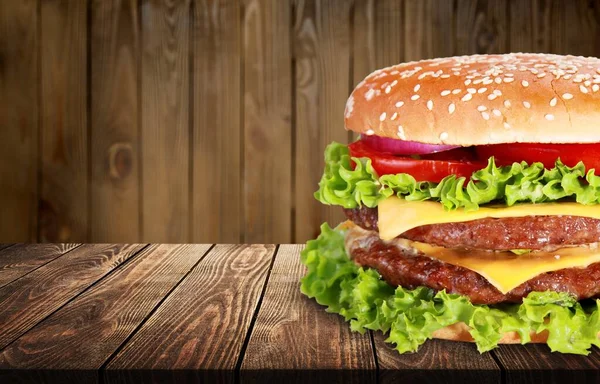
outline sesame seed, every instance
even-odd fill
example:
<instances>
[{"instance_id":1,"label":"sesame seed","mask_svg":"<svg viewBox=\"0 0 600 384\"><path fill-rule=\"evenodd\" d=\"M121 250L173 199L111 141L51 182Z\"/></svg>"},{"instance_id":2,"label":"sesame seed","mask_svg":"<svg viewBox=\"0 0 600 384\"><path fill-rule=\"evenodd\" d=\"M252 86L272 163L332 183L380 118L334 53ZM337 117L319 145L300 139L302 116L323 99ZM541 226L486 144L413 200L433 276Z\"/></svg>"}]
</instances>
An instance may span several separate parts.
<instances>
[{"instance_id":1,"label":"sesame seed","mask_svg":"<svg viewBox=\"0 0 600 384\"><path fill-rule=\"evenodd\" d=\"M450 77L450 75L448 74L444 74L440 76L440 78L444 78L445 79Z\"/></svg>"},{"instance_id":2,"label":"sesame seed","mask_svg":"<svg viewBox=\"0 0 600 384\"><path fill-rule=\"evenodd\" d=\"M450 114L454 113L455 109L455 105L454 103L450 103L448 107L448 111Z\"/></svg>"},{"instance_id":3,"label":"sesame seed","mask_svg":"<svg viewBox=\"0 0 600 384\"><path fill-rule=\"evenodd\" d=\"M482 106L484 105L479 105L477 108L478 111L482 112L488 109L486 108L488 107Z\"/></svg>"},{"instance_id":4,"label":"sesame seed","mask_svg":"<svg viewBox=\"0 0 600 384\"><path fill-rule=\"evenodd\" d=\"M393 120L395 120L397 118L398 114L397 112L393 112L395 113L392 115L390 119Z\"/></svg>"},{"instance_id":5,"label":"sesame seed","mask_svg":"<svg viewBox=\"0 0 600 384\"><path fill-rule=\"evenodd\" d=\"M398 80L394 80L391 84L392 88L393 87L398 84Z\"/></svg>"},{"instance_id":6,"label":"sesame seed","mask_svg":"<svg viewBox=\"0 0 600 384\"><path fill-rule=\"evenodd\" d=\"M441 96L446 96L450 94L452 92L449 90L445 90L441 92Z\"/></svg>"},{"instance_id":7,"label":"sesame seed","mask_svg":"<svg viewBox=\"0 0 600 384\"><path fill-rule=\"evenodd\" d=\"M600 86L597 84L593 84L592 89L593 92L597 92L600 88Z\"/></svg>"},{"instance_id":8,"label":"sesame seed","mask_svg":"<svg viewBox=\"0 0 600 384\"><path fill-rule=\"evenodd\" d=\"M387 115L386 116L386 112L384 112L380 115L379 119L380 121L384 121L385 120Z\"/></svg>"},{"instance_id":9,"label":"sesame seed","mask_svg":"<svg viewBox=\"0 0 600 384\"><path fill-rule=\"evenodd\" d=\"M503 81L506 83L510 83L510 82L514 81L514 78L510 77L505 77Z\"/></svg>"},{"instance_id":10,"label":"sesame seed","mask_svg":"<svg viewBox=\"0 0 600 384\"><path fill-rule=\"evenodd\" d=\"M511 106L511 102L509 100L505 100L504 102L504 106L507 108L510 108Z\"/></svg>"},{"instance_id":11,"label":"sesame seed","mask_svg":"<svg viewBox=\"0 0 600 384\"><path fill-rule=\"evenodd\" d=\"M470 93L468 93L464 95L461 100L464 101L468 101L472 99L472 94Z\"/></svg>"},{"instance_id":12,"label":"sesame seed","mask_svg":"<svg viewBox=\"0 0 600 384\"><path fill-rule=\"evenodd\" d=\"M555 97L553 98L552 98L549 104L553 107L556 106L557 102L557 98Z\"/></svg>"},{"instance_id":13,"label":"sesame seed","mask_svg":"<svg viewBox=\"0 0 600 384\"><path fill-rule=\"evenodd\" d=\"M487 85L492 84L493 82L492 80L488 78L489 79L484 79L482 83L482 84Z\"/></svg>"},{"instance_id":14,"label":"sesame seed","mask_svg":"<svg viewBox=\"0 0 600 384\"><path fill-rule=\"evenodd\" d=\"M505 122L504 121L504 125L503 123L505 129L510 129L511 127L509 123Z\"/></svg>"},{"instance_id":15,"label":"sesame seed","mask_svg":"<svg viewBox=\"0 0 600 384\"><path fill-rule=\"evenodd\" d=\"M525 108L529 109L531 106L531 104L529 102L525 101L523 101L523 104Z\"/></svg>"},{"instance_id":16,"label":"sesame seed","mask_svg":"<svg viewBox=\"0 0 600 384\"><path fill-rule=\"evenodd\" d=\"M369 89L365 94L365 98L367 101L371 100L375 93L374 89Z\"/></svg>"},{"instance_id":17,"label":"sesame seed","mask_svg":"<svg viewBox=\"0 0 600 384\"><path fill-rule=\"evenodd\" d=\"M433 108L433 102L432 100L428 100L426 106L427 104L427 108L431 111Z\"/></svg>"},{"instance_id":18,"label":"sesame seed","mask_svg":"<svg viewBox=\"0 0 600 384\"><path fill-rule=\"evenodd\" d=\"M420 84L416 84L418 85L415 85L414 90L414 92L418 92L420 88Z\"/></svg>"},{"instance_id":19,"label":"sesame seed","mask_svg":"<svg viewBox=\"0 0 600 384\"><path fill-rule=\"evenodd\" d=\"M395 107L399 108L403 106L404 104L405 103L401 101L397 101L399 102L396 102Z\"/></svg>"},{"instance_id":20,"label":"sesame seed","mask_svg":"<svg viewBox=\"0 0 600 384\"><path fill-rule=\"evenodd\" d=\"M366 131L366 135L370 135L369 136L374 134L374 131L371 129L370 129Z\"/></svg>"},{"instance_id":21,"label":"sesame seed","mask_svg":"<svg viewBox=\"0 0 600 384\"><path fill-rule=\"evenodd\" d=\"M573 95L569 93L564 93L562 96L563 99L568 100L572 99L573 97Z\"/></svg>"},{"instance_id":22,"label":"sesame seed","mask_svg":"<svg viewBox=\"0 0 600 384\"><path fill-rule=\"evenodd\" d=\"M468 88L467 91L468 93L475 94L477 92L476 89L472 88Z\"/></svg>"},{"instance_id":23,"label":"sesame seed","mask_svg":"<svg viewBox=\"0 0 600 384\"><path fill-rule=\"evenodd\" d=\"M488 100L491 100L489 101L496 99L497 97L498 96L494 93L491 94L487 96Z\"/></svg>"},{"instance_id":24,"label":"sesame seed","mask_svg":"<svg viewBox=\"0 0 600 384\"><path fill-rule=\"evenodd\" d=\"M401 125L399 125L397 130L397 134L400 139L405 140L406 140L406 138L404 133L403 126Z\"/></svg>"},{"instance_id":25,"label":"sesame seed","mask_svg":"<svg viewBox=\"0 0 600 384\"><path fill-rule=\"evenodd\" d=\"M502 83L502 79L500 77L496 77L494 81L498 84L501 84Z\"/></svg>"},{"instance_id":26,"label":"sesame seed","mask_svg":"<svg viewBox=\"0 0 600 384\"><path fill-rule=\"evenodd\" d=\"M497 109L495 109L492 111L495 116L499 117L501 116L501 112Z\"/></svg>"},{"instance_id":27,"label":"sesame seed","mask_svg":"<svg viewBox=\"0 0 600 384\"><path fill-rule=\"evenodd\" d=\"M388 94L389 94L391 90L391 86L388 85L385 90L385 93Z\"/></svg>"},{"instance_id":28,"label":"sesame seed","mask_svg":"<svg viewBox=\"0 0 600 384\"><path fill-rule=\"evenodd\" d=\"M574 84L575 83L579 83L583 82L583 79L579 77L577 77L573 79Z\"/></svg>"},{"instance_id":29,"label":"sesame seed","mask_svg":"<svg viewBox=\"0 0 600 384\"><path fill-rule=\"evenodd\" d=\"M529 82L525 80L522 80L521 84L523 87L527 87L529 86Z\"/></svg>"},{"instance_id":30,"label":"sesame seed","mask_svg":"<svg viewBox=\"0 0 600 384\"><path fill-rule=\"evenodd\" d=\"M506 77L514 77L514 74L510 73L505 74Z\"/></svg>"},{"instance_id":31,"label":"sesame seed","mask_svg":"<svg viewBox=\"0 0 600 384\"><path fill-rule=\"evenodd\" d=\"M416 100L420 98L420 96L416 94L411 96L411 100L415 101Z\"/></svg>"},{"instance_id":32,"label":"sesame seed","mask_svg":"<svg viewBox=\"0 0 600 384\"><path fill-rule=\"evenodd\" d=\"M454 89L452 92L452 94L457 94L461 92L461 90L459 89Z\"/></svg>"},{"instance_id":33,"label":"sesame seed","mask_svg":"<svg viewBox=\"0 0 600 384\"><path fill-rule=\"evenodd\" d=\"M585 87L586 86L587 87L591 85L591 81L587 80L584 82Z\"/></svg>"},{"instance_id":34,"label":"sesame seed","mask_svg":"<svg viewBox=\"0 0 600 384\"><path fill-rule=\"evenodd\" d=\"M581 86L579 88L582 93L588 93L588 92L587 88L583 85L579 85Z\"/></svg>"},{"instance_id":35,"label":"sesame seed","mask_svg":"<svg viewBox=\"0 0 600 384\"><path fill-rule=\"evenodd\" d=\"M480 94L486 92L487 90L487 88L483 87L484 88L481 88L478 90L478 94L479 92Z\"/></svg>"},{"instance_id":36,"label":"sesame seed","mask_svg":"<svg viewBox=\"0 0 600 384\"><path fill-rule=\"evenodd\" d=\"M481 114L484 119L485 120L489 120L490 118L490 117L489 113L485 112L482 112Z\"/></svg>"},{"instance_id":37,"label":"sesame seed","mask_svg":"<svg viewBox=\"0 0 600 384\"><path fill-rule=\"evenodd\" d=\"M550 121L554 120L555 116L554 118L554 115L550 114L546 114L545 117L546 119Z\"/></svg>"},{"instance_id":38,"label":"sesame seed","mask_svg":"<svg viewBox=\"0 0 600 384\"><path fill-rule=\"evenodd\" d=\"M456 71L452 73L454 74L453 75L457 76L460 75L460 72Z\"/></svg>"},{"instance_id":39,"label":"sesame seed","mask_svg":"<svg viewBox=\"0 0 600 384\"><path fill-rule=\"evenodd\" d=\"M448 133L446 132L442 132L439 137L441 141L442 140L446 140L448 137Z\"/></svg>"},{"instance_id":40,"label":"sesame seed","mask_svg":"<svg viewBox=\"0 0 600 384\"><path fill-rule=\"evenodd\" d=\"M493 94L497 94L495 95L500 96L502 95L502 92L499 90L497 89L493 91Z\"/></svg>"},{"instance_id":41,"label":"sesame seed","mask_svg":"<svg viewBox=\"0 0 600 384\"><path fill-rule=\"evenodd\" d=\"M464 81L465 86L467 86L471 84L471 79L468 79Z\"/></svg>"}]
</instances>

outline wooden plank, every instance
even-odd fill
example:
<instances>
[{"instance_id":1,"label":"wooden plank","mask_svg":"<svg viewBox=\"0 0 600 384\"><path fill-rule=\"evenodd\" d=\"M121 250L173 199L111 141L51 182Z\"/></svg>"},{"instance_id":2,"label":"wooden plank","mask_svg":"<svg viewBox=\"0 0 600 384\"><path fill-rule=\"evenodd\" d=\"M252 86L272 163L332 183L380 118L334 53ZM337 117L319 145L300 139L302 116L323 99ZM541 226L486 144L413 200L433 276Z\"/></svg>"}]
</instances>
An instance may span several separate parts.
<instances>
[{"instance_id":1,"label":"wooden plank","mask_svg":"<svg viewBox=\"0 0 600 384\"><path fill-rule=\"evenodd\" d=\"M14 340L19 337L57 309L82 292L89 286L137 253L144 245L84 245L47 264L24 277L9 284L0 289L0 349L5 347Z\"/></svg>"},{"instance_id":2,"label":"wooden plank","mask_svg":"<svg viewBox=\"0 0 600 384\"><path fill-rule=\"evenodd\" d=\"M301 294L299 290L299 280L304 273L304 267L300 262L301 245L281 245L277 254L258 316L246 349L240 372L241 382L343 382L347 381L360 382L376 382L376 366L369 333L363 335L351 332L349 326L339 315L326 313L323 307Z\"/></svg>"},{"instance_id":3,"label":"wooden plank","mask_svg":"<svg viewBox=\"0 0 600 384\"><path fill-rule=\"evenodd\" d=\"M173 1L163 0L143 0L141 9L143 50L142 65L142 103L141 108L142 134L142 240L154 242L186 242L190 240L189 218L190 182L190 157L189 70L190 0Z\"/></svg>"},{"instance_id":4,"label":"wooden plank","mask_svg":"<svg viewBox=\"0 0 600 384\"><path fill-rule=\"evenodd\" d=\"M525 346L515 345L502 345L493 351L504 368L507 383L537 382L550 383L581 382L596 383L600 381L600 355L595 348L589 356L572 355L556 353L551 353L547 345L533 344Z\"/></svg>"},{"instance_id":5,"label":"wooden plank","mask_svg":"<svg viewBox=\"0 0 600 384\"><path fill-rule=\"evenodd\" d=\"M16 244L10 243L0 243L0 250L2 250L10 247Z\"/></svg>"},{"instance_id":6,"label":"wooden plank","mask_svg":"<svg viewBox=\"0 0 600 384\"><path fill-rule=\"evenodd\" d=\"M375 345L379 367L379 383L407 382L412 383L463 383L467 382L488 383L501 383L501 369L489 353L480 354L474 344L441 340L430 340L420 347L417 353L399 354L391 345L384 342L386 338L380 331L374 334Z\"/></svg>"},{"instance_id":7,"label":"wooden plank","mask_svg":"<svg viewBox=\"0 0 600 384\"><path fill-rule=\"evenodd\" d=\"M600 56L600 42L598 38L600 5L600 1L576 0L568 1L568 2L553 0L551 14L551 26L550 30L551 36L551 49L553 53L589 56Z\"/></svg>"},{"instance_id":8,"label":"wooden plank","mask_svg":"<svg viewBox=\"0 0 600 384\"><path fill-rule=\"evenodd\" d=\"M180 382L184 379L208 382L233 382L235 367L254 312L267 277L269 266L275 250L274 245L217 245L182 282L107 366L104 375L107 383L148 381L161 382Z\"/></svg>"},{"instance_id":9,"label":"wooden plank","mask_svg":"<svg viewBox=\"0 0 600 384\"><path fill-rule=\"evenodd\" d=\"M211 245L153 245L144 250L131 262L117 270L101 282L85 292L15 341L0 354L0 369L57 370L81 370L94 371L99 369L104 363L147 317L205 254Z\"/></svg>"},{"instance_id":10,"label":"wooden plank","mask_svg":"<svg viewBox=\"0 0 600 384\"><path fill-rule=\"evenodd\" d=\"M273 242L282 243L291 241L292 167L291 161L292 143L292 106L291 102L292 86L290 35L291 6L289 1L271 0L244 0L244 103L244 223L244 242L251 243Z\"/></svg>"},{"instance_id":11,"label":"wooden plank","mask_svg":"<svg viewBox=\"0 0 600 384\"><path fill-rule=\"evenodd\" d=\"M18 244L0 252L0 287L1 287L27 274L45 264L59 257L65 253L79 246L79 244L40 244L36 245L22 244Z\"/></svg>"},{"instance_id":12,"label":"wooden plank","mask_svg":"<svg viewBox=\"0 0 600 384\"><path fill-rule=\"evenodd\" d=\"M45 242L64 242L77 241L82 242L88 239L88 135L87 110L87 2L81 1L68 2L57 0L41 2L40 80L41 106L40 124L41 158L41 188L39 208L39 240Z\"/></svg>"},{"instance_id":13,"label":"wooden plank","mask_svg":"<svg viewBox=\"0 0 600 384\"><path fill-rule=\"evenodd\" d=\"M510 0L509 4L510 10L509 48L511 52L538 52L542 53L551 52L551 31L552 29L550 16L551 14L551 5L549 1L535 0Z\"/></svg>"},{"instance_id":14,"label":"wooden plank","mask_svg":"<svg viewBox=\"0 0 600 384\"><path fill-rule=\"evenodd\" d=\"M93 0L91 4L91 29L90 33L91 67L91 119L91 187L90 242L134 242L140 239L139 210L139 95L138 91L139 71L139 18L136 0Z\"/></svg>"},{"instance_id":15,"label":"wooden plank","mask_svg":"<svg viewBox=\"0 0 600 384\"><path fill-rule=\"evenodd\" d=\"M315 155L315 151L322 152L326 145L333 141L348 143L348 133L342 128L343 124L344 108L350 91L348 83L350 76L351 25L350 24L352 3L346 0L324 1L298 1L295 13L293 46L296 65L295 77L296 83L295 92L296 124L294 141L295 149L295 233L294 242L304 242L317 236L322 222L327 221L333 226L346 219L342 211L338 206L324 206L313 197L324 168L323 155Z\"/></svg>"},{"instance_id":16,"label":"wooden plank","mask_svg":"<svg viewBox=\"0 0 600 384\"><path fill-rule=\"evenodd\" d=\"M192 168L193 188L192 241L201 242L238 243L242 238L242 184L240 180L242 147L241 112L242 83L241 74L242 47L241 2L234 0L201 0L194 4L193 74L193 164Z\"/></svg>"},{"instance_id":17,"label":"wooden plank","mask_svg":"<svg viewBox=\"0 0 600 384\"><path fill-rule=\"evenodd\" d=\"M375 2L375 65L377 69L404 62L404 43L408 37L405 37L405 15L404 17L405 0L380 0Z\"/></svg>"},{"instance_id":18,"label":"wooden plank","mask_svg":"<svg viewBox=\"0 0 600 384\"><path fill-rule=\"evenodd\" d=\"M454 55L453 18L448 16L453 14L453 1L424 0L405 0L405 7L404 11L405 21L404 61L410 61L435 58L440 57L448 57Z\"/></svg>"},{"instance_id":19,"label":"wooden plank","mask_svg":"<svg viewBox=\"0 0 600 384\"><path fill-rule=\"evenodd\" d=\"M37 196L38 116L38 17L36 0L24 0L20 1L0 1L0 128L0 179L2 183L0 190L0 201L4 202L0 219L0 241L9 242L26 242L35 241L37 236Z\"/></svg>"},{"instance_id":20,"label":"wooden plank","mask_svg":"<svg viewBox=\"0 0 600 384\"><path fill-rule=\"evenodd\" d=\"M455 53L459 55L470 54L503 53L508 51L508 19L506 2L503 0L457 0L455 20L456 32Z\"/></svg>"}]
</instances>

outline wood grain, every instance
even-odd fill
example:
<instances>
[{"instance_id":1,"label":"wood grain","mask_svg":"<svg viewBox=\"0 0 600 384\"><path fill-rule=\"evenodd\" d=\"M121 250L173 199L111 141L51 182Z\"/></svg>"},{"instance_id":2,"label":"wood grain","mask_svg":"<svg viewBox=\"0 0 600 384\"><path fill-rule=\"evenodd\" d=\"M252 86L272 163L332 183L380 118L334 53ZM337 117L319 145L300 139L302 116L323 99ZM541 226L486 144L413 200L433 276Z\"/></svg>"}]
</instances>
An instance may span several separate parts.
<instances>
[{"instance_id":1,"label":"wood grain","mask_svg":"<svg viewBox=\"0 0 600 384\"><path fill-rule=\"evenodd\" d=\"M65 253L79 246L79 244L42 244L36 245L18 244L6 249L0 251L0 287L1 287L27 274L45 264L59 257Z\"/></svg>"},{"instance_id":2,"label":"wood grain","mask_svg":"<svg viewBox=\"0 0 600 384\"><path fill-rule=\"evenodd\" d=\"M190 5L189 0L176 1L158 0L142 0L142 39L143 43L142 76L142 103L141 110L142 128L141 132L142 138L142 238L154 242L188 242L190 238L189 217L190 184L189 176L190 162L189 65Z\"/></svg>"},{"instance_id":3,"label":"wood grain","mask_svg":"<svg viewBox=\"0 0 600 384\"><path fill-rule=\"evenodd\" d=\"M503 345L493 351L498 360L502 364L505 371L507 383L537 382L546 383L562 383L567 382L596 383L600 381L600 357L596 348L589 356L583 356L555 353L551 353L547 345L532 344L527 346L513 345Z\"/></svg>"},{"instance_id":4,"label":"wood grain","mask_svg":"<svg viewBox=\"0 0 600 384\"><path fill-rule=\"evenodd\" d=\"M90 114L91 130L91 191L90 237L87 241L98 242L135 242L140 240L139 135L139 94L138 90L140 51L139 42L139 17L136 0L93 0L91 4L90 58L91 64L91 110Z\"/></svg>"},{"instance_id":5,"label":"wood grain","mask_svg":"<svg viewBox=\"0 0 600 384\"><path fill-rule=\"evenodd\" d=\"M404 45L405 39L405 0L380 0L375 2L375 65L377 69L404 62L404 53L405 49Z\"/></svg>"},{"instance_id":6,"label":"wood grain","mask_svg":"<svg viewBox=\"0 0 600 384\"><path fill-rule=\"evenodd\" d=\"M267 271L275 250L273 245L217 245L197 266L166 300L108 365L105 374L106 382L135 381L157 379L165 380L178 379L178 375L154 376L151 371L172 370L194 373L196 379L210 382L215 380L233 382L235 366L267 276ZM125 372L134 368L137 372Z\"/></svg>"},{"instance_id":7,"label":"wood grain","mask_svg":"<svg viewBox=\"0 0 600 384\"><path fill-rule=\"evenodd\" d=\"M291 239L292 167L291 155L292 151L292 122L291 87L292 83L291 62L291 24L291 9L290 2L277 0L244 0L244 45L243 49L244 61L244 153L243 157L244 167L244 242L250 243L271 242L286 242Z\"/></svg>"},{"instance_id":8,"label":"wood grain","mask_svg":"<svg viewBox=\"0 0 600 384\"><path fill-rule=\"evenodd\" d=\"M410 61L441 57L448 57L453 55L454 51L454 40L453 36L454 26L454 21L452 17L453 5L453 1L421 0L405 0L405 23L404 60Z\"/></svg>"},{"instance_id":9,"label":"wood grain","mask_svg":"<svg viewBox=\"0 0 600 384\"><path fill-rule=\"evenodd\" d=\"M300 252L304 246L296 245L281 245L276 256L263 301L246 350L240 372L241 382L363 382L368 381L375 382L376 368L369 334L352 333L349 326L339 315L326 313L323 307L301 294L299 288L299 280L304 274L304 267L300 262Z\"/></svg>"},{"instance_id":10,"label":"wood grain","mask_svg":"<svg viewBox=\"0 0 600 384\"><path fill-rule=\"evenodd\" d=\"M417 353L399 354L391 345L384 342L386 338L381 332L375 332L374 337L379 367L379 383L405 382L416 383L459 383L472 382L483 383L501 383L501 370L490 354L480 354L474 344L439 340L430 340L420 347Z\"/></svg>"},{"instance_id":11,"label":"wood grain","mask_svg":"<svg viewBox=\"0 0 600 384\"><path fill-rule=\"evenodd\" d=\"M551 46L552 52L567 54L587 56L596 56L600 55L600 45L598 40L600 16L598 14L600 11L600 2L595 0L591 1L585 0L574 0L566 2L554 0L552 3L550 34L551 32Z\"/></svg>"},{"instance_id":12,"label":"wood grain","mask_svg":"<svg viewBox=\"0 0 600 384\"><path fill-rule=\"evenodd\" d=\"M508 20L506 2L502 0L457 0L456 11L456 20L455 53L459 55L468 54L476 54L499 53L508 52Z\"/></svg>"},{"instance_id":13,"label":"wood grain","mask_svg":"<svg viewBox=\"0 0 600 384\"><path fill-rule=\"evenodd\" d=\"M511 0L509 3L510 10L509 19L510 24L509 35L509 47L512 52L542 52L540 53L552 52L551 47L551 32L553 28L551 24L551 2L542 0Z\"/></svg>"},{"instance_id":14,"label":"wood grain","mask_svg":"<svg viewBox=\"0 0 600 384\"><path fill-rule=\"evenodd\" d=\"M0 250L2 250L6 248L8 248L14 245L13 243L0 243Z\"/></svg>"},{"instance_id":15,"label":"wood grain","mask_svg":"<svg viewBox=\"0 0 600 384\"><path fill-rule=\"evenodd\" d=\"M0 186L0 199L3 203L0 218L0 241L9 242L26 242L35 241L37 237L37 182L38 110L39 106L38 99L38 17L36 0L24 0L20 1L0 1Z\"/></svg>"},{"instance_id":16,"label":"wood grain","mask_svg":"<svg viewBox=\"0 0 600 384\"><path fill-rule=\"evenodd\" d=\"M10 311L0 311L0 349L5 347L14 340L33 327L40 321L83 291L89 286L127 260L141 249L143 245L84 245L0 289L0 308L10 308Z\"/></svg>"},{"instance_id":17,"label":"wood grain","mask_svg":"<svg viewBox=\"0 0 600 384\"><path fill-rule=\"evenodd\" d=\"M295 145L295 233L294 242L304 242L317 236L320 224L325 221L334 225L346 219L340 207L324 205L314 199L313 194L317 188L324 168L323 156L315 154L315 149L319 148L319 154L332 141L347 143L349 134L343 129L343 119L344 109L349 92L351 42L350 38L351 2L346 0L325 1L308 0L297 2L294 24L294 55L296 64L295 79L296 83L295 100L295 108L296 124L294 141Z\"/></svg>"},{"instance_id":18,"label":"wood grain","mask_svg":"<svg viewBox=\"0 0 600 384\"><path fill-rule=\"evenodd\" d=\"M54 242L85 241L88 237L88 157L87 89L87 2L80 1L70 2L52 0L41 2L40 78L41 108L40 122L41 160L41 190L39 208L39 240L45 242Z\"/></svg>"},{"instance_id":19,"label":"wood grain","mask_svg":"<svg viewBox=\"0 0 600 384\"><path fill-rule=\"evenodd\" d=\"M0 369L10 369L97 370L133 332L170 291L174 288L202 257L210 247L209 245L152 245L139 254L133 261L115 271L105 279L72 301L14 342L0 354Z\"/></svg>"},{"instance_id":20,"label":"wood grain","mask_svg":"<svg viewBox=\"0 0 600 384\"><path fill-rule=\"evenodd\" d=\"M241 102L242 94L241 64L242 58L240 52L242 47L241 2L234 0L202 0L196 2L194 7L193 72L193 168L192 175L193 181L192 241L197 242L218 241L222 243L239 243L242 238L242 184L240 180L242 169L241 157L242 151ZM206 222L206 218L210 218L210 226Z\"/></svg>"}]
</instances>

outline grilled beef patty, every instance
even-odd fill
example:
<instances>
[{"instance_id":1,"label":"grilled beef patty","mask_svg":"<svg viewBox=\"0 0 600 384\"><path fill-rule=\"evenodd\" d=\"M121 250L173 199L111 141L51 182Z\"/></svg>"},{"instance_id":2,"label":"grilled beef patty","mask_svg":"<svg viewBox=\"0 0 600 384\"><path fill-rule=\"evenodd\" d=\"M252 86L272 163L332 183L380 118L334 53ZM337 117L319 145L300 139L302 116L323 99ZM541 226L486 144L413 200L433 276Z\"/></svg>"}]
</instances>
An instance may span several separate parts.
<instances>
[{"instance_id":1,"label":"grilled beef patty","mask_svg":"<svg viewBox=\"0 0 600 384\"><path fill-rule=\"evenodd\" d=\"M539 249L581 244L600 242L600 220L590 218L574 216L531 216L527 217L497 218L487 218L464 222L437 224L418 227L403 233L398 237L445 247L459 247L495 250L520 249ZM344 209L347 218L363 229L378 231L378 215L377 208L364 208Z\"/></svg>"},{"instance_id":2,"label":"grilled beef patty","mask_svg":"<svg viewBox=\"0 0 600 384\"><path fill-rule=\"evenodd\" d=\"M362 266L376 269L389 285L410 288L425 286L438 291L444 289L448 292L468 296L473 304L495 304L503 302L519 302L531 292L536 291L548 291L567 292L581 299L600 296L600 263L595 263L585 268L569 268L541 274L522 284L506 294L502 293L485 278L472 270L440 261L410 250L399 248L391 242L385 242L380 239L376 231L366 231L356 227L346 233L346 247L351 258L358 264Z\"/></svg>"}]
</instances>

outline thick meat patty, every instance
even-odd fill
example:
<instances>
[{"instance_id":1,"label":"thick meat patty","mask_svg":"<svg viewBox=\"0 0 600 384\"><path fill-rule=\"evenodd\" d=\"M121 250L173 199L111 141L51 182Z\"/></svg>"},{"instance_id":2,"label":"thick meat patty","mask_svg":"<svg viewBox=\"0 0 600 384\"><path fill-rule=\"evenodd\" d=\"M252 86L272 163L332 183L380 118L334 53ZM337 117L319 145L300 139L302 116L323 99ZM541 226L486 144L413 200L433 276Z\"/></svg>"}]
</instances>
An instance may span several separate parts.
<instances>
[{"instance_id":1,"label":"thick meat patty","mask_svg":"<svg viewBox=\"0 0 600 384\"><path fill-rule=\"evenodd\" d=\"M503 294L483 277L477 273L468 269L443 262L409 250L399 248L392 243L382 241L376 231L368 231L355 227L347 232L346 247L351 258L359 265L376 269L389 285L410 288L426 286L438 291L444 289L448 292L468 296L473 304L494 304L504 302L519 302L531 292L547 290L570 293L581 299L595 297L600 294L600 263L592 264L586 268L570 268L541 274L519 286L506 294Z\"/></svg>"},{"instance_id":2,"label":"thick meat patty","mask_svg":"<svg viewBox=\"0 0 600 384\"><path fill-rule=\"evenodd\" d=\"M575 216L530 216L528 217L500 218L488 218L465 222L437 224L418 227L401 234L401 238L447 247L460 247L496 250L521 249L539 249L581 244L600 242L600 220ZM362 228L370 230L377 230L378 217L377 208L364 208L344 209L347 218Z\"/></svg>"}]
</instances>

